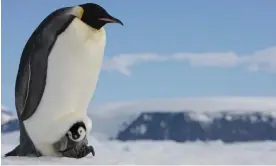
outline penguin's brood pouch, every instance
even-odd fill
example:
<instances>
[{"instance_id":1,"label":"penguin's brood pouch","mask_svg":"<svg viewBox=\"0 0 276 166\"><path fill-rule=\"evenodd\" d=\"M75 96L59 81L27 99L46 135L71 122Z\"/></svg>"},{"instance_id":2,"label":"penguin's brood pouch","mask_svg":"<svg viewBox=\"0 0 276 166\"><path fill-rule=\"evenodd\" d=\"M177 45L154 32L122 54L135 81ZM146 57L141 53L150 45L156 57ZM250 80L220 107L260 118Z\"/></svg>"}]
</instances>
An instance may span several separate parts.
<instances>
[{"instance_id":1,"label":"penguin's brood pouch","mask_svg":"<svg viewBox=\"0 0 276 166\"><path fill-rule=\"evenodd\" d=\"M86 156L90 153L92 153L93 157L95 154L94 148L92 146L88 146L88 142L86 132L86 127L84 123L82 122L76 122L75 124L71 126L71 127L65 135L57 142L53 144L54 149L59 153L60 153L62 157L78 158L82 158Z\"/></svg>"}]
</instances>

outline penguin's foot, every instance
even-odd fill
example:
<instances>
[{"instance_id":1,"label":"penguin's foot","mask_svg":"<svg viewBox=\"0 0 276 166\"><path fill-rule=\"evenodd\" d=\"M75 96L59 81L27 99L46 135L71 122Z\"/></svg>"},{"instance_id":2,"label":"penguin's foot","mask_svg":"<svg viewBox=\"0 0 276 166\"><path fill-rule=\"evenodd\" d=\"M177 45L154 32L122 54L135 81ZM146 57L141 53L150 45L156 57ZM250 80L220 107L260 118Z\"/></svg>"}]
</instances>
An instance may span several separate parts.
<instances>
[{"instance_id":1,"label":"penguin's foot","mask_svg":"<svg viewBox=\"0 0 276 166\"><path fill-rule=\"evenodd\" d=\"M18 156L18 152L20 148L20 145L19 145L11 151L5 154L4 157L14 156Z\"/></svg>"}]
</instances>

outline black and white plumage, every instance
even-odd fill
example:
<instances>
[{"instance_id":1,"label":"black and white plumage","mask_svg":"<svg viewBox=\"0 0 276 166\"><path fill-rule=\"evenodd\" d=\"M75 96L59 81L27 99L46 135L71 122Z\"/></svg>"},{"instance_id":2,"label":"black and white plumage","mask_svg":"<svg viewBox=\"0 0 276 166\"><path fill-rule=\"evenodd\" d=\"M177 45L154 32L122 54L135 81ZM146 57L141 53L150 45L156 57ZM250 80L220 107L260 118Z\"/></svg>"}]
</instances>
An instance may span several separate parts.
<instances>
[{"instance_id":1,"label":"black and white plumage","mask_svg":"<svg viewBox=\"0 0 276 166\"><path fill-rule=\"evenodd\" d=\"M97 83L104 52L106 41L106 34L103 26L108 23L123 23L118 19L113 17L107 13L105 9L98 5L90 3L75 6L62 8L55 11L45 18L31 36L26 44L21 57L16 82L15 91L16 107L17 113L20 123L20 145L5 156L26 156L30 155L35 156L44 155L55 156L59 156L51 145L60 139L69 128L73 124L78 121L83 121L86 127L86 132L89 133L92 127L92 122L86 112L88 104L94 93Z\"/></svg>"}]
</instances>

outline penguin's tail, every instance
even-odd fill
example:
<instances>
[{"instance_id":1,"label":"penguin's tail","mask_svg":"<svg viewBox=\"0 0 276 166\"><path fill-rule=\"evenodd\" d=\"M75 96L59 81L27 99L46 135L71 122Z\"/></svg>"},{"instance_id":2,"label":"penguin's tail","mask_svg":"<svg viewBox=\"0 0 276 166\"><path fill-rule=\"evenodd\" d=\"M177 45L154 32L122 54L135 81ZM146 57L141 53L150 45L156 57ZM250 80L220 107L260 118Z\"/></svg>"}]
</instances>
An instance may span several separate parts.
<instances>
[{"instance_id":1,"label":"penguin's tail","mask_svg":"<svg viewBox=\"0 0 276 166\"><path fill-rule=\"evenodd\" d=\"M19 145L11 151L5 154L5 157L12 156L18 156L19 148L20 150L20 145Z\"/></svg>"}]
</instances>

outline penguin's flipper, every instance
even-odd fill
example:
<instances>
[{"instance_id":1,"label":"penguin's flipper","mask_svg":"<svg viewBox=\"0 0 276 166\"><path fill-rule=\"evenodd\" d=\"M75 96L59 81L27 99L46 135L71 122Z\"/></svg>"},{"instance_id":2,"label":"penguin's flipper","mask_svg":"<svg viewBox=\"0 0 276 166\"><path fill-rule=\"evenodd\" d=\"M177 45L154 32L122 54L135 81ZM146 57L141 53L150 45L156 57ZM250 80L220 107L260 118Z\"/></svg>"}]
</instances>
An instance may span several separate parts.
<instances>
[{"instance_id":1,"label":"penguin's flipper","mask_svg":"<svg viewBox=\"0 0 276 166\"><path fill-rule=\"evenodd\" d=\"M68 138L65 136L63 136L59 141L53 144L54 149L59 152L66 150L68 147Z\"/></svg>"},{"instance_id":2,"label":"penguin's flipper","mask_svg":"<svg viewBox=\"0 0 276 166\"><path fill-rule=\"evenodd\" d=\"M28 40L23 50L21 57L17 76L16 80L15 91L15 99L17 114L19 118L23 121L27 119L33 115L37 108L43 95L44 90L46 82L48 62L48 57L55 43L57 38L66 28L72 21L76 17L72 13L72 8L66 7L57 10L48 15L36 29Z\"/></svg>"}]
</instances>

